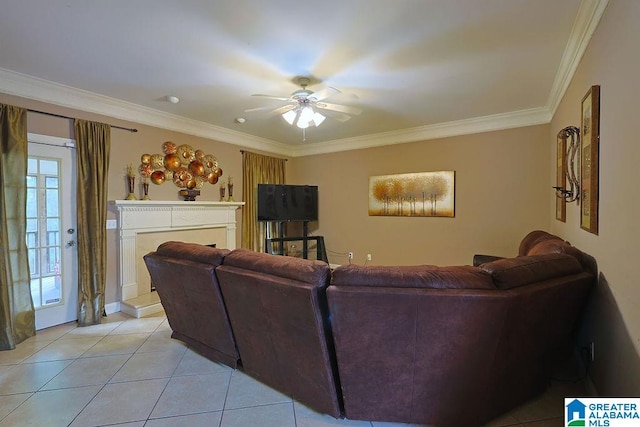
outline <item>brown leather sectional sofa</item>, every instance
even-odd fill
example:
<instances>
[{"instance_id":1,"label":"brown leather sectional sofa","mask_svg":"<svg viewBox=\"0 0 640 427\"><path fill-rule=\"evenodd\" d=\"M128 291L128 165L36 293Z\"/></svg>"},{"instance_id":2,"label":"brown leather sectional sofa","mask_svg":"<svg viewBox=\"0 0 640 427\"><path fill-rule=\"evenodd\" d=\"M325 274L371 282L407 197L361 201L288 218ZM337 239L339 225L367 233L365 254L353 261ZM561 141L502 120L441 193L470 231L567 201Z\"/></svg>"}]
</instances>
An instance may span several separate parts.
<instances>
[{"instance_id":1,"label":"brown leather sectional sofa","mask_svg":"<svg viewBox=\"0 0 640 427\"><path fill-rule=\"evenodd\" d=\"M320 412L352 419L462 426L482 424L543 391L549 379L551 365L558 351L571 345L573 333L596 275L593 259L559 238L542 231L533 231L522 240L517 258L475 256L473 266L339 266L332 273L326 263L259 253L242 249L228 251L180 242L167 242L144 257L175 336L211 359L235 367L239 364L248 374Z\"/></svg>"}]
</instances>

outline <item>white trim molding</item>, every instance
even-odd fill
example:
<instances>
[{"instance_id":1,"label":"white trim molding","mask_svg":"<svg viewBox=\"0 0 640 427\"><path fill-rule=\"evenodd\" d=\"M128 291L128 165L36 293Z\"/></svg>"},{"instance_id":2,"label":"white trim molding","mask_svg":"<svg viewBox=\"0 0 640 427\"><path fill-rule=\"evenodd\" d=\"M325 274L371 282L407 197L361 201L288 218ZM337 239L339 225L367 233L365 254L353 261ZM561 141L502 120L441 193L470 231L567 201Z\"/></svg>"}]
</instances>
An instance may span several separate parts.
<instances>
[{"instance_id":1,"label":"white trim molding","mask_svg":"<svg viewBox=\"0 0 640 427\"><path fill-rule=\"evenodd\" d=\"M136 240L139 233L146 233L181 230L213 228L224 228L226 232L226 249L236 249L236 210L243 206L245 202L203 202L139 201L116 200L109 203L118 211L118 236L119 284L123 301L138 297L139 293L137 281L138 275L138 260L136 256Z\"/></svg>"},{"instance_id":2,"label":"white trim molding","mask_svg":"<svg viewBox=\"0 0 640 427\"><path fill-rule=\"evenodd\" d=\"M0 91L8 94L93 113L137 123L174 131L236 145L248 148L267 151L287 156L288 145L218 126L194 120L87 91L8 70L0 68Z\"/></svg>"},{"instance_id":3,"label":"white trim molding","mask_svg":"<svg viewBox=\"0 0 640 427\"><path fill-rule=\"evenodd\" d=\"M609 0L582 0L579 10L573 25L572 30L558 69L547 103L548 108L551 116L553 116L573 77L595 30L607 7Z\"/></svg>"},{"instance_id":4,"label":"white trim molding","mask_svg":"<svg viewBox=\"0 0 640 427\"><path fill-rule=\"evenodd\" d=\"M545 106L531 109L424 126L413 128L298 146L294 146L194 120L49 81L0 68L0 91L9 94L137 123L174 131L284 156L297 157L411 142L549 123L563 97L594 32L610 0L582 0Z\"/></svg>"},{"instance_id":5,"label":"white trim molding","mask_svg":"<svg viewBox=\"0 0 640 427\"><path fill-rule=\"evenodd\" d=\"M75 142L73 139L57 137L53 136L33 133L27 133L27 139L29 143L34 143L38 144L49 145L68 148L75 148Z\"/></svg>"},{"instance_id":6,"label":"white trim molding","mask_svg":"<svg viewBox=\"0 0 640 427\"><path fill-rule=\"evenodd\" d=\"M120 302L115 302L111 303L105 304L105 312L107 315L119 312L121 311L121 306Z\"/></svg>"},{"instance_id":7,"label":"white trim molding","mask_svg":"<svg viewBox=\"0 0 640 427\"><path fill-rule=\"evenodd\" d=\"M397 131L360 136L352 138L309 144L291 148L291 156L296 157L360 149L435 139L522 127L550 123L551 115L546 107L532 109L456 121L424 126Z\"/></svg>"}]
</instances>

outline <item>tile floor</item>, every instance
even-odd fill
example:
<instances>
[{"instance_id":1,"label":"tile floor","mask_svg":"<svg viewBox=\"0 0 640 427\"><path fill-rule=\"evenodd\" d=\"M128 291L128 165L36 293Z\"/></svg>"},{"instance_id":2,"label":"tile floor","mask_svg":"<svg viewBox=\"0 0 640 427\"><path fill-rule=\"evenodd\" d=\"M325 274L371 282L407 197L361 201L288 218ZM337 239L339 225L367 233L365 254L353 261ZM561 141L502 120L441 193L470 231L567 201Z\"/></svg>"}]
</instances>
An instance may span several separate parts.
<instances>
[{"instance_id":1,"label":"tile floor","mask_svg":"<svg viewBox=\"0 0 640 427\"><path fill-rule=\"evenodd\" d=\"M254 380L240 371L207 360L170 337L171 332L164 315L135 319L121 313L115 313L107 317L102 325L80 328L71 323L39 331L37 335L18 345L15 350L0 352L0 426L128 426L135 427L195 426L245 427L249 426L298 427L348 426L387 427L407 426L403 424L341 420L317 413L286 396ZM543 395L492 421L489 426L563 426L563 396L586 396L583 383L557 382Z\"/></svg>"}]
</instances>

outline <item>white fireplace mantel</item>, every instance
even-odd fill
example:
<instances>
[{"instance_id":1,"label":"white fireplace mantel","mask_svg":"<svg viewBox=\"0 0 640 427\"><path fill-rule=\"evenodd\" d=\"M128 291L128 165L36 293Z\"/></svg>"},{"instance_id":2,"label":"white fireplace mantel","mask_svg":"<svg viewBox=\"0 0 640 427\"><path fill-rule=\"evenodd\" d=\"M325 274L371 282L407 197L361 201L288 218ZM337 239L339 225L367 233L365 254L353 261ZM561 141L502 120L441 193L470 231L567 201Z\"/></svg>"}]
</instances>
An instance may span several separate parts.
<instances>
[{"instance_id":1,"label":"white fireplace mantel","mask_svg":"<svg viewBox=\"0 0 640 427\"><path fill-rule=\"evenodd\" d=\"M230 249L236 249L236 210L245 204L242 202L183 201L142 201L116 200L109 203L116 209L118 214L119 278L121 290L121 297L123 301L138 297L140 294L137 283L139 261L136 255L137 236L141 233L149 233L184 230L222 228L226 229L226 237L225 248Z\"/></svg>"}]
</instances>

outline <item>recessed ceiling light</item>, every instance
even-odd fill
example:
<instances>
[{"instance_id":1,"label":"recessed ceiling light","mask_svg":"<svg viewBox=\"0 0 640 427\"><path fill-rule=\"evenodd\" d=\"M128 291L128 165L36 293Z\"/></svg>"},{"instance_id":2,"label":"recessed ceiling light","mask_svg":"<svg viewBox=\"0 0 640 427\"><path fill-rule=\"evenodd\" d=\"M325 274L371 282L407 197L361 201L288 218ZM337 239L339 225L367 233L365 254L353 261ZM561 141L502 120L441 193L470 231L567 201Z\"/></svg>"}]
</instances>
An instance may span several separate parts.
<instances>
[{"instance_id":1,"label":"recessed ceiling light","mask_svg":"<svg viewBox=\"0 0 640 427\"><path fill-rule=\"evenodd\" d=\"M243 124L247 121L246 120L244 117L238 117L234 120L236 123Z\"/></svg>"},{"instance_id":2,"label":"recessed ceiling light","mask_svg":"<svg viewBox=\"0 0 640 427\"><path fill-rule=\"evenodd\" d=\"M177 104L180 100L177 96L169 95L167 95L166 98L167 101L173 104Z\"/></svg>"}]
</instances>

